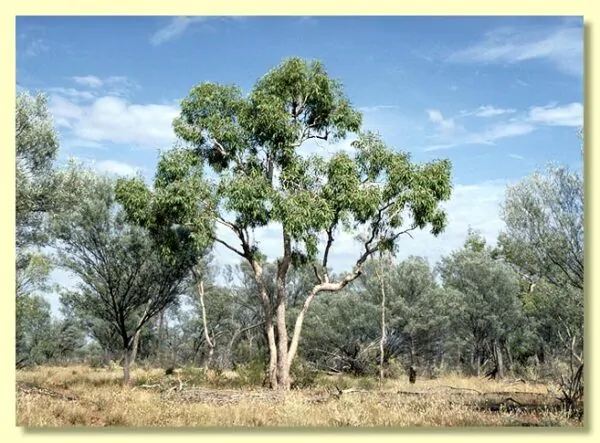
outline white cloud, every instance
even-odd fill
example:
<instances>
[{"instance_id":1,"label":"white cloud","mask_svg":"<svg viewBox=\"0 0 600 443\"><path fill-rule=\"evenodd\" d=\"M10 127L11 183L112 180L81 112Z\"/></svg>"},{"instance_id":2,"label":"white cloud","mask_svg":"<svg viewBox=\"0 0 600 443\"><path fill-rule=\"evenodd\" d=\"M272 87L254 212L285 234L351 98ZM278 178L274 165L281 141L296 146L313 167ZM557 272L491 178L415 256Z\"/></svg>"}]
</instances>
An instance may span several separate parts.
<instances>
[{"instance_id":1,"label":"white cloud","mask_svg":"<svg viewBox=\"0 0 600 443\"><path fill-rule=\"evenodd\" d=\"M89 140L85 140L77 138L66 138L61 141L61 147L67 150L71 150L77 148L85 148L102 149L106 149L101 143Z\"/></svg>"},{"instance_id":2,"label":"white cloud","mask_svg":"<svg viewBox=\"0 0 600 443\"><path fill-rule=\"evenodd\" d=\"M428 146L423 150L428 151L432 151L451 148L456 146L465 145L476 145L481 144L486 145L490 145L499 140L506 138L529 134L535 130L535 126L529 124L516 121L504 122L476 132L465 133L455 137L444 139L439 143Z\"/></svg>"},{"instance_id":3,"label":"white cloud","mask_svg":"<svg viewBox=\"0 0 600 443\"><path fill-rule=\"evenodd\" d=\"M250 18L250 16L179 16L177 17L171 17L168 23L151 35L150 42L153 46L157 46L179 37L189 29L191 25L203 23L203 29L210 29L208 22L219 21L230 21L243 22Z\"/></svg>"},{"instance_id":4,"label":"white cloud","mask_svg":"<svg viewBox=\"0 0 600 443\"><path fill-rule=\"evenodd\" d=\"M533 125L516 121L512 121L510 122L500 123L479 133L471 134L468 138L471 143L479 143L490 144L497 140L505 138L529 134L531 132L535 129Z\"/></svg>"},{"instance_id":5,"label":"white cloud","mask_svg":"<svg viewBox=\"0 0 600 443\"><path fill-rule=\"evenodd\" d=\"M453 118L449 118L445 119L440 111L436 109L426 110L430 121L438 126L439 131L441 136L451 136L455 134L457 130L462 131L462 128L456 126Z\"/></svg>"},{"instance_id":6,"label":"white cloud","mask_svg":"<svg viewBox=\"0 0 600 443\"><path fill-rule=\"evenodd\" d=\"M573 103L563 106L558 106L555 104L542 107L532 107L529 112L529 120L537 123L554 126L573 126L575 127L583 125L583 106L579 103Z\"/></svg>"},{"instance_id":7,"label":"white cloud","mask_svg":"<svg viewBox=\"0 0 600 443\"><path fill-rule=\"evenodd\" d=\"M374 106L369 106L359 107L358 110L359 111L363 113L374 113L382 111L391 110L395 110L399 109L399 106L395 105L376 105Z\"/></svg>"},{"instance_id":8,"label":"white cloud","mask_svg":"<svg viewBox=\"0 0 600 443\"><path fill-rule=\"evenodd\" d=\"M125 95L132 89L138 88L140 87L124 76L110 76L104 79L93 75L89 75L85 76L75 76L70 79L81 85L94 89L98 91L102 88L104 93L120 96ZM79 91L80 94L92 94L90 91ZM55 89L60 89L65 90L69 88L52 88ZM76 91L72 87L71 90Z\"/></svg>"},{"instance_id":9,"label":"white cloud","mask_svg":"<svg viewBox=\"0 0 600 443\"><path fill-rule=\"evenodd\" d=\"M507 114L511 114L516 112L516 110L511 108L497 108L493 106L489 105L485 105L473 110L467 110L461 111L460 116L465 116L488 117L495 117Z\"/></svg>"},{"instance_id":10,"label":"white cloud","mask_svg":"<svg viewBox=\"0 0 600 443\"><path fill-rule=\"evenodd\" d=\"M135 175L139 169L129 164L113 160L106 160L95 163L95 169L101 172L110 174L114 174L122 176L126 176Z\"/></svg>"},{"instance_id":11,"label":"white cloud","mask_svg":"<svg viewBox=\"0 0 600 443\"><path fill-rule=\"evenodd\" d=\"M523 160L526 159L522 156L517 154L514 154L510 153L512 154L507 155L511 158L519 160Z\"/></svg>"},{"instance_id":12,"label":"white cloud","mask_svg":"<svg viewBox=\"0 0 600 443\"><path fill-rule=\"evenodd\" d=\"M425 151L432 151L467 145L493 145L496 141L508 138L526 135L533 132L541 125L564 126L583 126L583 106L579 103L572 103L568 105L560 106L553 104L542 107L532 107L529 111L475 131L468 131L462 126L455 124L453 118L444 118L439 110L428 110L429 119L439 127L437 133L431 136L432 144L424 148ZM472 111L461 111L457 117L473 116L478 117L496 117L516 113L515 109L502 109L487 105Z\"/></svg>"},{"instance_id":13,"label":"white cloud","mask_svg":"<svg viewBox=\"0 0 600 443\"><path fill-rule=\"evenodd\" d=\"M183 34L189 26L195 23L199 23L207 20L209 17L189 17L184 16L180 17L173 17L166 26L162 27L151 36L150 41L152 45L157 46L176 38Z\"/></svg>"},{"instance_id":14,"label":"white cloud","mask_svg":"<svg viewBox=\"0 0 600 443\"><path fill-rule=\"evenodd\" d=\"M47 89L48 91L74 99L81 100L90 100L96 97L96 95L89 91L84 91L73 88L53 87Z\"/></svg>"},{"instance_id":15,"label":"white cloud","mask_svg":"<svg viewBox=\"0 0 600 443\"><path fill-rule=\"evenodd\" d=\"M79 84L90 87L95 88L102 86L104 82L99 78L95 76L91 75L86 75L88 76L74 76L73 75L72 80Z\"/></svg>"},{"instance_id":16,"label":"white cloud","mask_svg":"<svg viewBox=\"0 0 600 443\"><path fill-rule=\"evenodd\" d=\"M312 154L317 154L324 157L326 159L330 158L335 154L341 151L352 154L355 150L352 144L357 138L357 136L351 133L347 138L336 143L331 143L327 141L315 139L311 139L307 141L298 149L298 153L304 156L308 156Z\"/></svg>"},{"instance_id":17,"label":"white cloud","mask_svg":"<svg viewBox=\"0 0 600 443\"><path fill-rule=\"evenodd\" d=\"M583 28L579 26L564 25L559 27L531 28L526 29L508 28L499 28L485 34L483 41L453 53L448 56L446 60L450 62L463 63L469 63L476 62L494 64L512 64L532 60L545 60L555 65L557 69L568 74L580 76L583 71Z\"/></svg>"},{"instance_id":18,"label":"white cloud","mask_svg":"<svg viewBox=\"0 0 600 443\"><path fill-rule=\"evenodd\" d=\"M50 98L49 106L55 122L57 126L62 127L71 128L73 122L75 122L82 118L84 114L82 107L78 104L60 95L53 94Z\"/></svg>"},{"instance_id":19,"label":"white cloud","mask_svg":"<svg viewBox=\"0 0 600 443\"><path fill-rule=\"evenodd\" d=\"M141 147L166 147L174 143L175 137L172 127L172 122L179 112L178 107L167 105L150 104L144 105L131 103L119 97L105 96L97 98L88 104L76 103L57 95L51 95L50 108L55 118L57 125L68 128L70 132L69 137L94 142L109 142L135 145Z\"/></svg>"}]
</instances>

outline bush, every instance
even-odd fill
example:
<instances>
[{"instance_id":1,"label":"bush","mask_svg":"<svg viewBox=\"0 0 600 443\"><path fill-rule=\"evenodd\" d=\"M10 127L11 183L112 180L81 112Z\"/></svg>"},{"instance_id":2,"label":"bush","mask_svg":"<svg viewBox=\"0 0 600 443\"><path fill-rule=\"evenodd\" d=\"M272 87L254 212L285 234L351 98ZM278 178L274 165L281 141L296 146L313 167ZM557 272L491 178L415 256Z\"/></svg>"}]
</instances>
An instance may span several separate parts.
<instances>
[{"instance_id":1,"label":"bush","mask_svg":"<svg viewBox=\"0 0 600 443\"><path fill-rule=\"evenodd\" d=\"M239 376L239 382L244 385L257 386L262 386L265 380L266 376L266 368L265 364L260 360L254 359L242 364L238 365L236 371Z\"/></svg>"},{"instance_id":2,"label":"bush","mask_svg":"<svg viewBox=\"0 0 600 443\"><path fill-rule=\"evenodd\" d=\"M301 359L298 358L294 360L290 369L291 387L294 389L299 389L311 387L315 386L318 373L315 367L311 364Z\"/></svg>"},{"instance_id":3,"label":"bush","mask_svg":"<svg viewBox=\"0 0 600 443\"><path fill-rule=\"evenodd\" d=\"M399 379L406 376L406 370L402 363L391 357L387 365L384 369L385 377L391 379Z\"/></svg>"},{"instance_id":4,"label":"bush","mask_svg":"<svg viewBox=\"0 0 600 443\"><path fill-rule=\"evenodd\" d=\"M99 356L92 356L88 358L88 364L90 368L95 369L99 369L103 367L104 367L103 357Z\"/></svg>"}]
</instances>

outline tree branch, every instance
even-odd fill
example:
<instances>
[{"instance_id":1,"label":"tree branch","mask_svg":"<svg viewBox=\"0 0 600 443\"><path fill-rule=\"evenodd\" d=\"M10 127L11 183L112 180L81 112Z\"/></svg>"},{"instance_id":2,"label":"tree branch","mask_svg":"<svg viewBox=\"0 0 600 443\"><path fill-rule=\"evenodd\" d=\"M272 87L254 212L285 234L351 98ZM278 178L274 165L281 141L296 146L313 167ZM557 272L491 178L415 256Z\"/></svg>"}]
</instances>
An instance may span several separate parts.
<instances>
[{"instance_id":1,"label":"tree branch","mask_svg":"<svg viewBox=\"0 0 600 443\"><path fill-rule=\"evenodd\" d=\"M247 255L243 252L230 245L226 242L220 239L215 236L212 236L213 240L216 242L221 244L230 250L238 255L243 258L247 258Z\"/></svg>"}]
</instances>

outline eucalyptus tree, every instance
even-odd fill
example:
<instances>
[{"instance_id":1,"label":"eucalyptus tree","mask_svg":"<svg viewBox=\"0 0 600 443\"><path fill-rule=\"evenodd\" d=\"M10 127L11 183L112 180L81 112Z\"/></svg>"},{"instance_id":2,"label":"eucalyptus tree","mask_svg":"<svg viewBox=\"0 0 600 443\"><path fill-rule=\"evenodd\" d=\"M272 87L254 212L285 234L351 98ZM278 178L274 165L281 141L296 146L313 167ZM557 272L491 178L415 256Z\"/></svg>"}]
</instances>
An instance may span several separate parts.
<instances>
[{"instance_id":1,"label":"eucalyptus tree","mask_svg":"<svg viewBox=\"0 0 600 443\"><path fill-rule=\"evenodd\" d=\"M320 293L340 291L357 278L368 257L383 249L393 249L402 234L429 226L435 236L445 228L446 216L438 204L450 198L450 161L435 161L422 165L412 164L409 154L393 150L377 135L370 133L360 134L352 144L352 153L341 151L328 158L321 153L309 155L305 146L313 140L338 141L360 130L362 117L344 94L341 83L331 78L320 62L292 58L284 61L258 80L249 94L243 94L238 87L213 83L198 83L181 103L181 114L174 122L175 133L184 144L161 155L152 191L140 180L121 181L118 195L131 218L146 226L178 224L187 228L202 242L206 236L248 262L258 287L258 297L263 311L269 351L268 377L272 388L290 389L289 370L297 351L305 316L313 299ZM305 298L296 318L293 331L289 331L286 319L286 277L293 263L303 263L313 266L315 281ZM251 230L267 226L278 227L281 247L274 283L276 288L275 300L270 299L263 277L266 252L251 237ZM343 232L358 233L362 232L362 247L351 270L334 281L328 271L332 248ZM203 172L206 165L217 175L214 180L206 180Z\"/></svg>"},{"instance_id":2,"label":"eucalyptus tree","mask_svg":"<svg viewBox=\"0 0 600 443\"><path fill-rule=\"evenodd\" d=\"M62 303L83 318L94 318L108 325L119 335L123 357L124 384L130 382L129 366L135 334L156 315L170 305L176 303L191 269L197 258L195 247L186 235L173 230L168 238L170 247L168 254L158 249L149 234L142 228L128 224L122 211L114 201L114 182L108 178L82 169L72 173L80 175L79 203L53 217L52 224L53 235L58 239L58 264L80 280L75 290L67 291L62 295Z\"/></svg>"}]
</instances>

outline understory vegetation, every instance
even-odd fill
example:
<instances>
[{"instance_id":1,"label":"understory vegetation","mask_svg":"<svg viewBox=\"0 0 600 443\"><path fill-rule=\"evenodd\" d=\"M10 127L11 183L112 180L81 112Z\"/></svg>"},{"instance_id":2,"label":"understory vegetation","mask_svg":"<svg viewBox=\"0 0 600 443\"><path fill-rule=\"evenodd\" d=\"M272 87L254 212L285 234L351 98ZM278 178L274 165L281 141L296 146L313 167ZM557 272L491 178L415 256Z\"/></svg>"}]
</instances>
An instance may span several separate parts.
<instances>
[{"instance_id":1,"label":"understory vegetation","mask_svg":"<svg viewBox=\"0 0 600 443\"><path fill-rule=\"evenodd\" d=\"M573 416L555 399L557 385L510 379L492 381L450 374L436 380L418 380L413 386L406 378L388 379L381 386L374 378L319 374L310 386L286 392L265 389L251 383L245 376L229 371L220 372L184 367L171 376L166 376L163 370L138 368L132 370L132 387L126 390L121 388L120 368L92 369L86 366L46 367L17 372L17 425L29 427L62 427L66 426L195 427L265 426L286 427L453 427L506 426L556 426L577 427L581 425L580 417Z\"/></svg>"}]
</instances>

